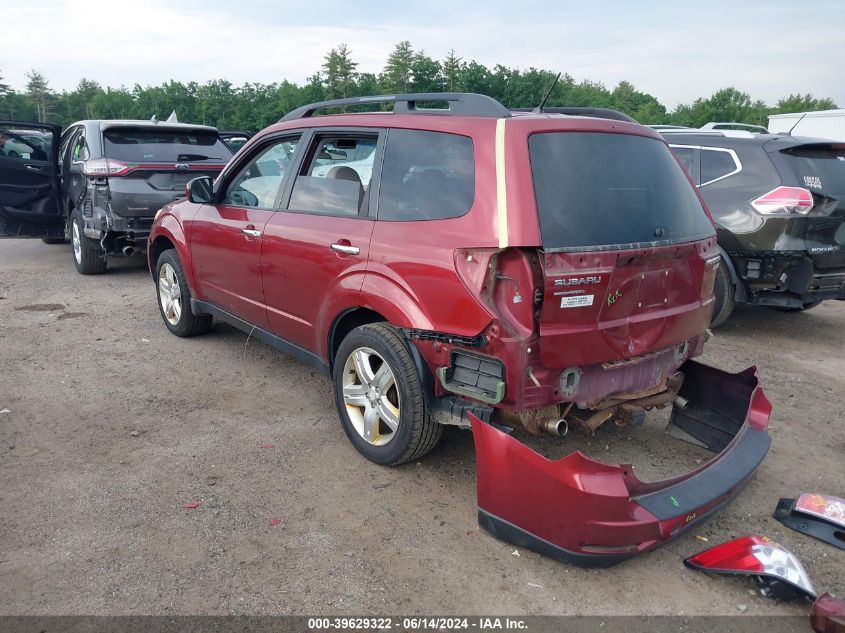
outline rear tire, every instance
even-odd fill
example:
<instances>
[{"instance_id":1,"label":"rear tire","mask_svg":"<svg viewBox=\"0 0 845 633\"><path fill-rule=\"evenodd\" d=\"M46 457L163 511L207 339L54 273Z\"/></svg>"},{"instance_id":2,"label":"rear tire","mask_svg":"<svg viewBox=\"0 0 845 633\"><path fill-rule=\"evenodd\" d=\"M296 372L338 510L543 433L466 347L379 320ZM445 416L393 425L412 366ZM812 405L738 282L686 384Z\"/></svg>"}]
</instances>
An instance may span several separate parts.
<instances>
[{"instance_id":1,"label":"rear tire","mask_svg":"<svg viewBox=\"0 0 845 633\"><path fill-rule=\"evenodd\" d=\"M442 426L433 420L429 413L420 376L406 342L393 327L383 322L359 326L348 334L341 343L334 361L333 380L336 404L343 429L354 446L367 459L382 465L395 465L418 459L432 450L442 435Z\"/></svg>"},{"instance_id":2,"label":"rear tire","mask_svg":"<svg viewBox=\"0 0 845 633\"><path fill-rule=\"evenodd\" d=\"M724 323L734 310L736 288L732 281L725 262L721 259L716 275L714 286L714 309L713 316L711 320L711 327L716 328Z\"/></svg>"},{"instance_id":3,"label":"rear tire","mask_svg":"<svg viewBox=\"0 0 845 633\"><path fill-rule=\"evenodd\" d=\"M195 316L191 309L191 296L182 265L177 254L174 249L169 249L161 253L156 264L155 275L157 302L161 316L170 332L180 337L191 337L207 332L211 327L213 318L209 315Z\"/></svg>"},{"instance_id":4,"label":"rear tire","mask_svg":"<svg viewBox=\"0 0 845 633\"><path fill-rule=\"evenodd\" d=\"M70 217L71 227L71 239L74 262L77 271L84 275L103 274L106 270L107 264L105 254L97 241L87 237L83 231L84 225L79 210L74 210Z\"/></svg>"}]
</instances>

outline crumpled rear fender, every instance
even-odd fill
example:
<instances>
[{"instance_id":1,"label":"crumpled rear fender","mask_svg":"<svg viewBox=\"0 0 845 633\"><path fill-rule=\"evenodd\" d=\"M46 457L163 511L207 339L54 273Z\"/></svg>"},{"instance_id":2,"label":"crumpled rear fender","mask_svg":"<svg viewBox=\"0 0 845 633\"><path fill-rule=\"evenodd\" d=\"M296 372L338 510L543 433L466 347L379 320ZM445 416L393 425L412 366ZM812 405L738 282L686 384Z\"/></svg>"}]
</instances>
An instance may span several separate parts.
<instances>
[{"instance_id":1,"label":"crumpled rear fender","mask_svg":"<svg viewBox=\"0 0 845 633\"><path fill-rule=\"evenodd\" d=\"M479 524L494 536L553 557L582 566L609 566L670 541L718 510L742 490L766 455L770 442L767 429L771 406L759 385L754 368L734 375L690 360L680 368L686 377L680 395L687 406L673 410L672 423L719 453L690 473L659 482L645 483L636 478L631 464L604 464L577 452L558 460L547 459L503 431L470 415L476 450Z\"/></svg>"}]
</instances>

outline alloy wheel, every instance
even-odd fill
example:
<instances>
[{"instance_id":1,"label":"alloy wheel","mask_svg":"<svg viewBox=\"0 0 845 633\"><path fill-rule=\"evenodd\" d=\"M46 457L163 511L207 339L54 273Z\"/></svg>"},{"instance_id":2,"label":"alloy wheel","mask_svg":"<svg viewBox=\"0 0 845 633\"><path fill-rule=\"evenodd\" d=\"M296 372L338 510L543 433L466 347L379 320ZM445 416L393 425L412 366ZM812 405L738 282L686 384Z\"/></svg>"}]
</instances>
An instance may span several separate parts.
<instances>
[{"instance_id":1,"label":"alloy wheel","mask_svg":"<svg viewBox=\"0 0 845 633\"><path fill-rule=\"evenodd\" d=\"M164 263L160 269L158 277L158 285L160 301L163 313L167 321L174 326L178 325L180 320L183 307L182 302L181 289L176 272L172 265L168 263Z\"/></svg>"},{"instance_id":2,"label":"alloy wheel","mask_svg":"<svg viewBox=\"0 0 845 633\"><path fill-rule=\"evenodd\" d=\"M347 413L354 429L365 441L374 446L384 446L394 438L399 426L401 402L394 374L389 365L383 357L371 348L362 347L354 350L348 357L344 367L342 387L343 398Z\"/></svg>"},{"instance_id":3,"label":"alloy wheel","mask_svg":"<svg viewBox=\"0 0 845 633\"><path fill-rule=\"evenodd\" d=\"M75 259L78 264L81 264L82 260L82 242L78 222L75 220L72 221L72 246Z\"/></svg>"}]
</instances>

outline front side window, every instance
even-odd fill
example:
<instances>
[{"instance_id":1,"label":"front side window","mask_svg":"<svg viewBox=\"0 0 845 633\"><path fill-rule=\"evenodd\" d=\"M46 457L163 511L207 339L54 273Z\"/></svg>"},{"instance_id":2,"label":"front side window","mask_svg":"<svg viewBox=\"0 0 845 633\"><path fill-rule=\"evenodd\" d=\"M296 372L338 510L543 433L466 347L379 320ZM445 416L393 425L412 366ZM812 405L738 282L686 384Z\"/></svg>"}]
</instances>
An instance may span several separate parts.
<instances>
[{"instance_id":1,"label":"front side window","mask_svg":"<svg viewBox=\"0 0 845 633\"><path fill-rule=\"evenodd\" d=\"M318 136L300 175L296 178L288 207L290 211L343 216L357 216L366 210L378 138L376 135Z\"/></svg>"},{"instance_id":2,"label":"front side window","mask_svg":"<svg viewBox=\"0 0 845 633\"><path fill-rule=\"evenodd\" d=\"M453 218L465 215L473 204L475 187L475 174L473 144L471 138L448 133L398 129L391 129L387 139L379 193L378 220L409 221Z\"/></svg>"},{"instance_id":3,"label":"front side window","mask_svg":"<svg viewBox=\"0 0 845 633\"><path fill-rule=\"evenodd\" d=\"M262 151L241 170L228 186L222 203L235 206L271 209L275 207L276 199L288 168L293 158L299 139L295 137L275 142Z\"/></svg>"},{"instance_id":4,"label":"front side window","mask_svg":"<svg viewBox=\"0 0 845 633\"><path fill-rule=\"evenodd\" d=\"M667 146L657 139L626 134L583 132L535 133L529 137L530 161L543 247L552 250L578 250L678 243L702 239L714 235L714 229L693 188Z\"/></svg>"},{"instance_id":5,"label":"front side window","mask_svg":"<svg viewBox=\"0 0 845 633\"><path fill-rule=\"evenodd\" d=\"M85 139L84 133L80 132L74 140L72 150L71 157L72 161L82 161L87 160L89 156Z\"/></svg>"}]
</instances>

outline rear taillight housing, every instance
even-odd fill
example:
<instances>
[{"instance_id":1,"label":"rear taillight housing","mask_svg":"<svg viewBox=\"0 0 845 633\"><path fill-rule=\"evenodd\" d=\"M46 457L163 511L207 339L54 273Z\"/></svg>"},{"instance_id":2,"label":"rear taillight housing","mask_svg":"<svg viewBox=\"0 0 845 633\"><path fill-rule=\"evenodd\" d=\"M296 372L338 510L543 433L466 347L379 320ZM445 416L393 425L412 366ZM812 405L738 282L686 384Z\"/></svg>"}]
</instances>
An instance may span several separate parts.
<instances>
[{"instance_id":1,"label":"rear taillight housing","mask_svg":"<svg viewBox=\"0 0 845 633\"><path fill-rule=\"evenodd\" d=\"M688 567L706 572L736 574L754 576L761 580L763 594L780 599L789 599L801 594L815 600L816 592L808 576L799 559L784 547L764 536L750 535L724 543L704 551L684 561Z\"/></svg>"},{"instance_id":2,"label":"rear taillight housing","mask_svg":"<svg viewBox=\"0 0 845 633\"><path fill-rule=\"evenodd\" d=\"M102 158L100 159L92 159L85 162L83 168L83 174L90 177L123 176L132 171L137 165L122 162L112 159Z\"/></svg>"},{"instance_id":3,"label":"rear taillight housing","mask_svg":"<svg viewBox=\"0 0 845 633\"><path fill-rule=\"evenodd\" d=\"M751 201L751 205L758 213L766 215L806 215L813 207L814 203L812 193L806 189L797 187L781 186Z\"/></svg>"}]
</instances>

